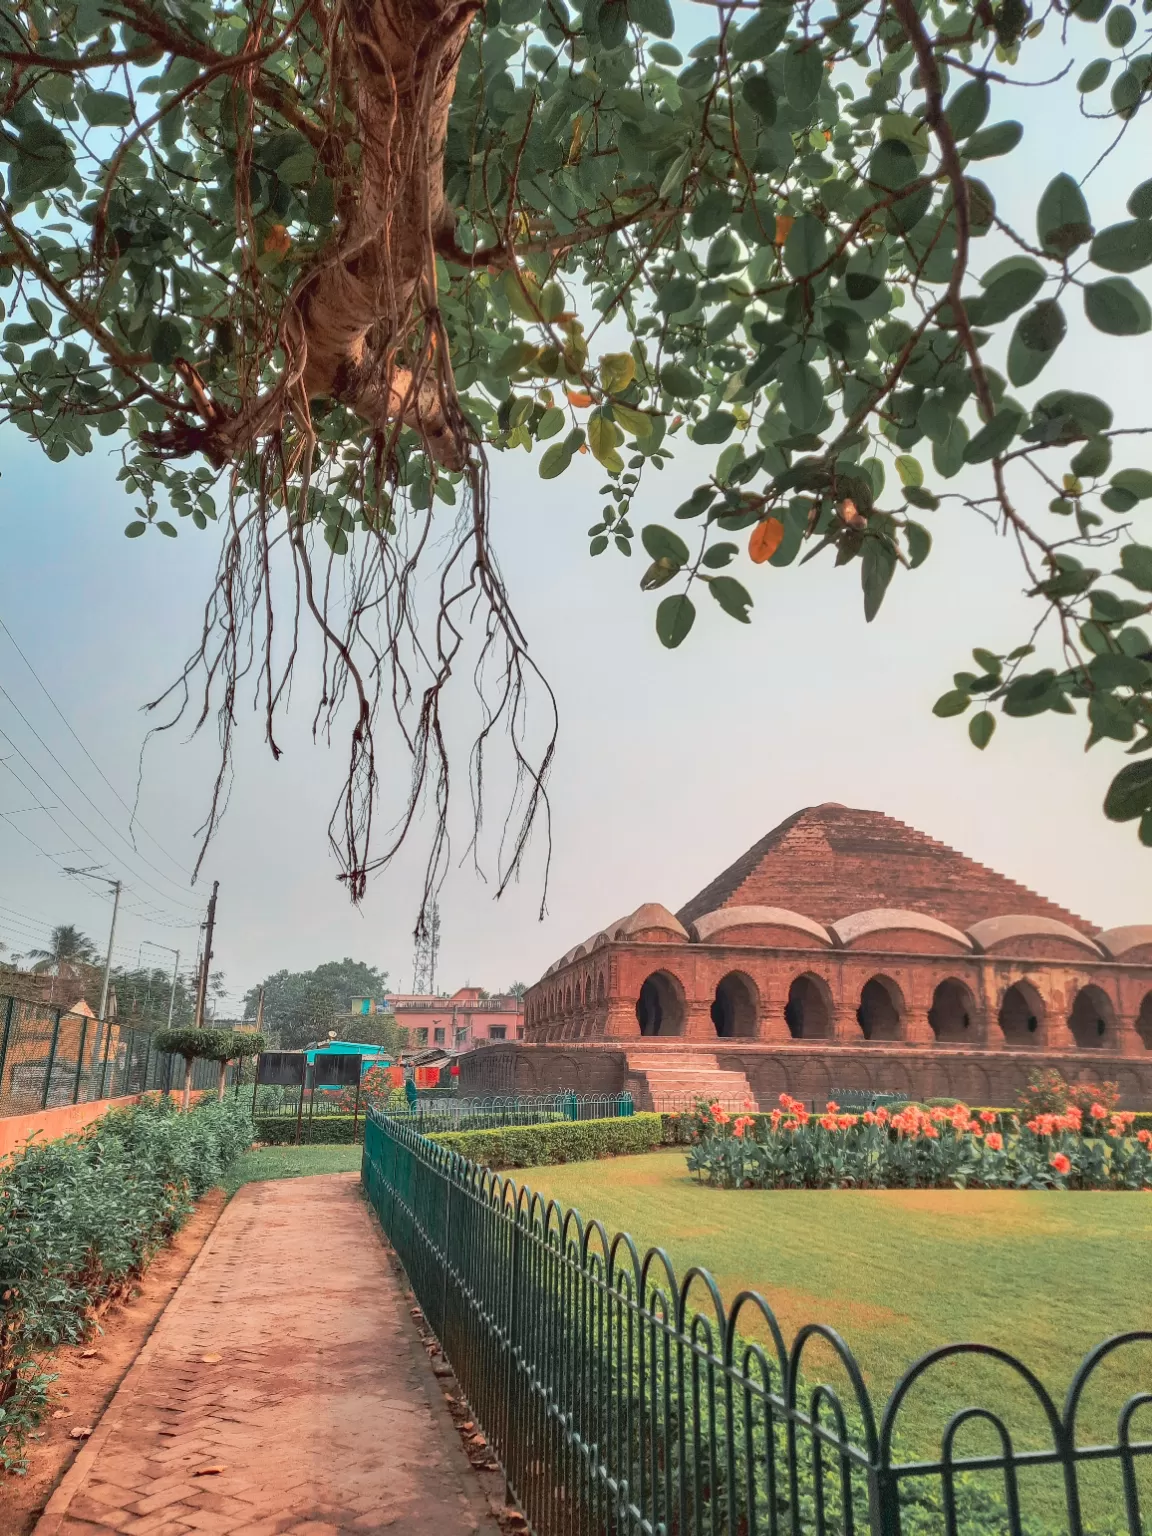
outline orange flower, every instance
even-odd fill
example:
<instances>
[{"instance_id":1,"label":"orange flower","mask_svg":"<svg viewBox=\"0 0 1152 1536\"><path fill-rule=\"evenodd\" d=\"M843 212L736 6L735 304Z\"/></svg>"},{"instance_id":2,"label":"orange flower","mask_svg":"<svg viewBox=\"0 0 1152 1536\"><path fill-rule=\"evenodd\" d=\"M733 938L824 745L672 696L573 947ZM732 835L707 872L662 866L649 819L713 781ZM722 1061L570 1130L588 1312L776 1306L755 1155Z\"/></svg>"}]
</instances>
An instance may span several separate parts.
<instances>
[{"instance_id":1,"label":"orange flower","mask_svg":"<svg viewBox=\"0 0 1152 1536\"><path fill-rule=\"evenodd\" d=\"M1050 1164L1057 1174L1063 1176L1067 1175L1071 1170L1071 1161L1064 1153L1057 1153L1050 1159Z\"/></svg>"},{"instance_id":2,"label":"orange flower","mask_svg":"<svg viewBox=\"0 0 1152 1536\"><path fill-rule=\"evenodd\" d=\"M849 1129L857 1123L857 1117L849 1114L838 1115L837 1122L839 1129L844 1130Z\"/></svg>"},{"instance_id":3,"label":"orange flower","mask_svg":"<svg viewBox=\"0 0 1152 1536\"><path fill-rule=\"evenodd\" d=\"M741 1115L735 1121L733 1127L733 1132L736 1137L743 1137L746 1131L753 1127L755 1123L754 1117L746 1115Z\"/></svg>"},{"instance_id":4,"label":"orange flower","mask_svg":"<svg viewBox=\"0 0 1152 1536\"><path fill-rule=\"evenodd\" d=\"M1003 1144L1003 1138L998 1132L989 1132L985 1138L985 1144L988 1149L992 1151L998 1151L1002 1150Z\"/></svg>"},{"instance_id":5,"label":"orange flower","mask_svg":"<svg viewBox=\"0 0 1152 1536\"><path fill-rule=\"evenodd\" d=\"M1152 1143L1152 1132L1147 1129L1141 1129L1136 1134L1137 1140L1141 1143L1146 1146Z\"/></svg>"},{"instance_id":6,"label":"orange flower","mask_svg":"<svg viewBox=\"0 0 1152 1536\"><path fill-rule=\"evenodd\" d=\"M1107 1118L1108 1112L1106 1108L1098 1102L1094 1102L1091 1106L1089 1111L1092 1118L1096 1120L1102 1120Z\"/></svg>"},{"instance_id":7,"label":"orange flower","mask_svg":"<svg viewBox=\"0 0 1152 1536\"><path fill-rule=\"evenodd\" d=\"M837 1123L835 1118L829 1115L820 1117L819 1124L824 1130L833 1131L837 1129Z\"/></svg>"},{"instance_id":8,"label":"orange flower","mask_svg":"<svg viewBox=\"0 0 1152 1536\"><path fill-rule=\"evenodd\" d=\"M888 1122L889 1118L889 1111L885 1106L881 1106L875 1113L875 1119L877 1124L884 1124Z\"/></svg>"},{"instance_id":9,"label":"orange flower","mask_svg":"<svg viewBox=\"0 0 1152 1536\"><path fill-rule=\"evenodd\" d=\"M994 1111L988 1110L983 1110L980 1115L980 1119L987 1125L995 1123L996 1115Z\"/></svg>"},{"instance_id":10,"label":"orange flower","mask_svg":"<svg viewBox=\"0 0 1152 1536\"><path fill-rule=\"evenodd\" d=\"M826 1111L830 1114L836 1114L839 1110L839 1104L833 1101L828 1101L826 1104Z\"/></svg>"},{"instance_id":11,"label":"orange flower","mask_svg":"<svg viewBox=\"0 0 1152 1536\"><path fill-rule=\"evenodd\" d=\"M863 1123L870 1126L877 1123L877 1116L870 1110L864 1112L862 1117Z\"/></svg>"}]
</instances>

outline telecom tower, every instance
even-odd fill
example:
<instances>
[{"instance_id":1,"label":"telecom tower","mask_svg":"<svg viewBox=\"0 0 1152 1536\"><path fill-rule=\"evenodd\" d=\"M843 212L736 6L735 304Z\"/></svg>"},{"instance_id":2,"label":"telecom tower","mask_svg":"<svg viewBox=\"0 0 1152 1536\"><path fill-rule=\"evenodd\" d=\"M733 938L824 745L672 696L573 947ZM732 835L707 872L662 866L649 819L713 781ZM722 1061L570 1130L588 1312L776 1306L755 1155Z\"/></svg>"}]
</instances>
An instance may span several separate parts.
<instances>
[{"instance_id":1,"label":"telecom tower","mask_svg":"<svg viewBox=\"0 0 1152 1536\"><path fill-rule=\"evenodd\" d=\"M435 993L436 970L440 938L440 921L438 903L433 901L417 929L413 967L414 968L412 993L428 995Z\"/></svg>"}]
</instances>

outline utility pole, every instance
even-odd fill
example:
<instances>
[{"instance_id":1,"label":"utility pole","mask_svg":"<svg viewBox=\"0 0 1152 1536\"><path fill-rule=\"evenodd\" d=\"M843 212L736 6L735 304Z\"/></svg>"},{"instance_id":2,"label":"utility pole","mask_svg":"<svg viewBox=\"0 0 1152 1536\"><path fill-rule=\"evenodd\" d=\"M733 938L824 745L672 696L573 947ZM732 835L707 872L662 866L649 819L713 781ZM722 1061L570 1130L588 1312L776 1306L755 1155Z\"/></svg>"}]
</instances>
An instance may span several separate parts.
<instances>
[{"instance_id":1,"label":"utility pole","mask_svg":"<svg viewBox=\"0 0 1152 1536\"><path fill-rule=\"evenodd\" d=\"M107 1024L106 1017L110 987L110 979L115 931L122 884L121 879L104 876L94 869L80 869L65 865L64 872L74 876L97 879L113 887L114 897L107 952L102 982L101 996L93 1042L92 1062L94 1073L96 1064L100 1059L102 1045L106 1048L105 1034L110 1040L110 1028Z\"/></svg>"},{"instance_id":2,"label":"utility pole","mask_svg":"<svg viewBox=\"0 0 1152 1536\"><path fill-rule=\"evenodd\" d=\"M219 881L214 881L211 895L208 905L205 928L205 937L197 993L194 1028L203 1028L206 998L210 967L213 952L212 948Z\"/></svg>"},{"instance_id":3,"label":"utility pole","mask_svg":"<svg viewBox=\"0 0 1152 1536\"><path fill-rule=\"evenodd\" d=\"M171 1030L174 1007L174 1000L177 981L180 957L180 952L178 948L175 952L175 959L170 990L170 997L167 1021L167 1027Z\"/></svg>"},{"instance_id":4,"label":"utility pole","mask_svg":"<svg viewBox=\"0 0 1152 1536\"><path fill-rule=\"evenodd\" d=\"M119 903L122 885L118 878L110 882L114 889L114 898L107 953L104 971L98 1018L101 1022L105 1021L110 985L110 974L112 962L113 946Z\"/></svg>"}]
</instances>

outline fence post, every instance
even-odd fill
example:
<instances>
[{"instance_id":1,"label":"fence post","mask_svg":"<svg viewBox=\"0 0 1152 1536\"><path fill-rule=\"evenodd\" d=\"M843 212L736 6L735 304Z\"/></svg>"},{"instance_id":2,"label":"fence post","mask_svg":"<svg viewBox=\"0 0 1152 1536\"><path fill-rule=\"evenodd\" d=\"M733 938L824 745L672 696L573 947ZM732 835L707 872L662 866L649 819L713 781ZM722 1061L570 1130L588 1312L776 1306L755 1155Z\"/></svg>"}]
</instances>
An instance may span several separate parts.
<instances>
[{"instance_id":1,"label":"fence post","mask_svg":"<svg viewBox=\"0 0 1152 1536\"><path fill-rule=\"evenodd\" d=\"M73 1106L79 1102L79 1092L84 1062L84 1054L86 1046L87 1024L87 1017L82 1017L77 1066L73 1088L72 1100Z\"/></svg>"},{"instance_id":2,"label":"fence post","mask_svg":"<svg viewBox=\"0 0 1152 1536\"><path fill-rule=\"evenodd\" d=\"M0 1045L0 1098L3 1098L3 1082L5 1070L16 1000L12 996L6 999L5 1017L2 1041Z\"/></svg>"},{"instance_id":3,"label":"fence post","mask_svg":"<svg viewBox=\"0 0 1152 1536\"><path fill-rule=\"evenodd\" d=\"M146 1047L144 1065L141 1086L141 1092L145 1094L148 1090L148 1072L151 1054L151 1042L152 1036L150 1031L146 1035Z\"/></svg>"},{"instance_id":4,"label":"fence post","mask_svg":"<svg viewBox=\"0 0 1152 1536\"><path fill-rule=\"evenodd\" d=\"M41 1109L47 1109L50 1094L51 1080L55 1062L60 1026L61 1010L56 1010L52 1037L44 1083L41 1105Z\"/></svg>"},{"instance_id":5,"label":"fence post","mask_svg":"<svg viewBox=\"0 0 1152 1536\"><path fill-rule=\"evenodd\" d=\"M107 1022L104 1032L104 1050L101 1070L100 1091L98 1096L101 1100L107 1097L107 1071L113 1025Z\"/></svg>"}]
</instances>

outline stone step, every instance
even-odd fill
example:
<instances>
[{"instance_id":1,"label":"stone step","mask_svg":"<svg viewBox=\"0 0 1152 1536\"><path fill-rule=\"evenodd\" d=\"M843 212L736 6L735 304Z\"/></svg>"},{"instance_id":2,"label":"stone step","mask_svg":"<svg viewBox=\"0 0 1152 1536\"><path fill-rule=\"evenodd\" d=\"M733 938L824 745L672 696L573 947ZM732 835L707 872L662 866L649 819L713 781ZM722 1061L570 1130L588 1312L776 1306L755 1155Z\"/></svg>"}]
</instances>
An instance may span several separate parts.
<instances>
[{"instance_id":1,"label":"stone step","mask_svg":"<svg viewBox=\"0 0 1152 1536\"><path fill-rule=\"evenodd\" d=\"M728 1105L756 1104L755 1098L744 1072L722 1068L713 1053L680 1051L673 1048L629 1050L627 1054L629 1085L640 1108L658 1108L673 1102L686 1107L698 1098L717 1099Z\"/></svg>"}]
</instances>

